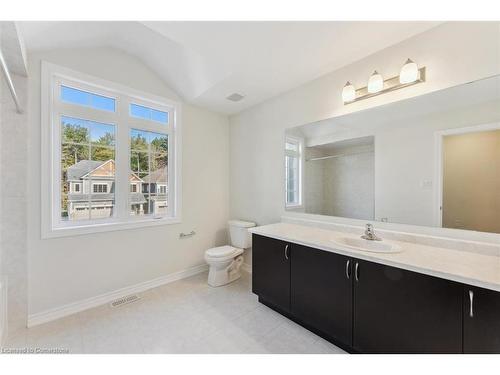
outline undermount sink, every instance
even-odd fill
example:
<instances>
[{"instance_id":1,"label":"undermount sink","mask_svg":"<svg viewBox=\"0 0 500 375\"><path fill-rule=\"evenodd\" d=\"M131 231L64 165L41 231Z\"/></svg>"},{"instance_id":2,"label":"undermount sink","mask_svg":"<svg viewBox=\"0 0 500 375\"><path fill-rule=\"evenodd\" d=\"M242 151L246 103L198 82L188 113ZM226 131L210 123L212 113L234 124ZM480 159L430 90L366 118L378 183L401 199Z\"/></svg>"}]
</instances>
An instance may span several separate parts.
<instances>
[{"instance_id":1,"label":"undermount sink","mask_svg":"<svg viewBox=\"0 0 500 375\"><path fill-rule=\"evenodd\" d=\"M357 250L372 252L383 253L397 253L402 251L402 248L398 245L394 243L382 240L383 241L366 240L361 238L347 237L337 237L331 240L341 246L351 248Z\"/></svg>"}]
</instances>

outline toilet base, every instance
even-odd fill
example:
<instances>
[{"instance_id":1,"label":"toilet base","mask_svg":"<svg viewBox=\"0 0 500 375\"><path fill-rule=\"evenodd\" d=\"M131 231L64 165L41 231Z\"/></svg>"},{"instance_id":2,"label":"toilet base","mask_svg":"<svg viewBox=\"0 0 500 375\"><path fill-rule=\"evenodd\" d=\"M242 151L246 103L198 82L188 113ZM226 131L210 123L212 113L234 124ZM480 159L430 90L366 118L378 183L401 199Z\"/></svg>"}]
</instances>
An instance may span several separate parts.
<instances>
[{"instance_id":1,"label":"toilet base","mask_svg":"<svg viewBox=\"0 0 500 375\"><path fill-rule=\"evenodd\" d=\"M240 269L243 262L243 257L240 255L225 264L210 264L208 279L208 284L213 287L217 287L221 286L226 285L240 278L241 274Z\"/></svg>"}]
</instances>

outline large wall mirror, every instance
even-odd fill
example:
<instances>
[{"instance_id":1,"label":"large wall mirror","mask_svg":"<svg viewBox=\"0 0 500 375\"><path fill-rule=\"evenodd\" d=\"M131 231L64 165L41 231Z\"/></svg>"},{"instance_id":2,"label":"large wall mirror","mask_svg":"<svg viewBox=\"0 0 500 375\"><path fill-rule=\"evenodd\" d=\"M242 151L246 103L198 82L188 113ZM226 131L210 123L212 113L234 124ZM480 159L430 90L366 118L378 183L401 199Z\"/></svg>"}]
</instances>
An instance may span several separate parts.
<instances>
[{"instance_id":1,"label":"large wall mirror","mask_svg":"<svg viewBox=\"0 0 500 375\"><path fill-rule=\"evenodd\" d=\"M289 129L285 136L285 201L287 210L306 213L376 221L500 233L500 75L378 107Z\"/></svg>"}]
</instances>

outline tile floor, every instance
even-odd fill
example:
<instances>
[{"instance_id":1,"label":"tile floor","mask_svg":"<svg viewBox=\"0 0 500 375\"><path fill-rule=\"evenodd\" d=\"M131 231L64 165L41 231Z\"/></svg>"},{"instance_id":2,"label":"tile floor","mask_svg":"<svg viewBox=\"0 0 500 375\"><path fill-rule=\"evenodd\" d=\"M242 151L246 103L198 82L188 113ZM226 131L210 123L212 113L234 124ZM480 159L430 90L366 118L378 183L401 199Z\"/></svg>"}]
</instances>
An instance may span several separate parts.
<instances>
[{"instance_id":1,"label":"tile floor","mask_svg":"<svg viewBox=\"0 0 500 375\"><path fill-rule=\"evenodd\" d=\"M68 349L70 353L257 353L344 353L344 351L289 320L258 302L256 296L251 293L251 277L245 273L240 280L223 287L211 288L206 284L207 272L141 293L141 300L116 308L105 305L16 333L6 341L4 348L55 348Z\"/></svg>"}]
</instances>

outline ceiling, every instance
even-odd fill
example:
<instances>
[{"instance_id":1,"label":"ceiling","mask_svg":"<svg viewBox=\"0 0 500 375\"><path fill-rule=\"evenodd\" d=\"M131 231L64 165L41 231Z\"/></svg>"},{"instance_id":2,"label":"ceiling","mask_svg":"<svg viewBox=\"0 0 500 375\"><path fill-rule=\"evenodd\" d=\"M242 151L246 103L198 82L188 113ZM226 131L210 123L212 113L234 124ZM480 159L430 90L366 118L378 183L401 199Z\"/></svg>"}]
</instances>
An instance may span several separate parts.
<instances>
[{"instance_id":1,"label":"ceiling","mask_svg":"<svg viewBox=\"0 0 500 375\"><path fill-rule=\"evenodd\" d=\"M371 54L438 25L438 22L354 22L348 21L308 22L177 22L167 21L145 22L30 22L18 23L28 51L45 50L60 48L76 48L110 46L124 51L139 58L186 101L221 113L234 114ZM225 98L234 93L239 93L245 96L243 100L234 103Z\"/></svg>"}]
</instances>

